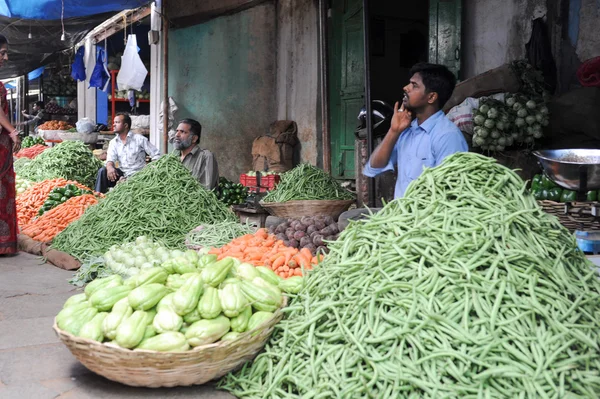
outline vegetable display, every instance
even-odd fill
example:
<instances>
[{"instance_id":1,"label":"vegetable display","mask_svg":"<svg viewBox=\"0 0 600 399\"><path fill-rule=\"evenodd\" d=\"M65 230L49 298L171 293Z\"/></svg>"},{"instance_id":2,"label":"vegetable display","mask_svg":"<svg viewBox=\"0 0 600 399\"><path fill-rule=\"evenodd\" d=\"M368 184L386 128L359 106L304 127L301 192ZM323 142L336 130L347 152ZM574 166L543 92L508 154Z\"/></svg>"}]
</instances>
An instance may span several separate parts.
<instances>
[{"instance_id":1,"label":"vegetable display","mask_svg":"<svg viewBox=\"0 0 600 399\"><path fill-rule=\"evenodd\" d=\"M283 241L279 240L273 235L267 233L265 229L260 229L255 233L242 236L235 239L223 247L211 249L208 254L217 255L217 259L222 259L226 257L232 257L255 266L263 266L268 268L275 272L280 278L287 278L295 276L302 276L302 269L311 270L319 260L306 248L299 250L295 248L285 246Z\"/></svg>"},{"instance_id":2,"label":"vegetable display","mask_svg":"<svg viewBox=\"0 0 600 399\"><path fill-rule=\"evenodd\" d=\"M17 196L16 200L18 224L22 228L28 224L34 217L38 215L39 209L43 206L49 195L55 188L64 187L69 184L73 184L80 189L88 192L90 189L74 181L65 180L61 178L56 179L46 180L35 184L25 191Z\"/></svg>"},{"instance_id":3,"label":"vegetable display","mask_svg":"<svg viewBox=\"0 0 600 399\"><path fill-rule=\"evenodd\" d=\"M82 142L78 141L65 141L43 152L25 166L19 169L17 173L23 178L35 181L40 181L57 178L61 178L74 180L90 187L94 185L98 171L103 165L101 161L94 157L89 147Z\"/></svg>"},{"instance_id":4,"label":"vegetable display","mask_svg":"<svg viewBox=\"0 0 600 399\"><path fill-rule=\"evenodd\" d=\"M56 318L58 327L74 335L129 349L141 349L165 352L186 351L192 348L217 342L231 332L225 340L230 341L242 338L271 319L276 311L284 304L282 289L256 275L251 279L237 271L242 264L229 257L218 261L211 255L200 256L196 253L195 258L188 257L186 263L194 270L182 275L174 273L171 266L155 266L141 271L136 275L124 280L120 275L97 279L87 285L83 293L75 295L68 299ZM168 283L178 278L184 281L176 287Z\"/></svg>"},{"instance_id":5,"label":"vegetable display","mask_svg":"<svg viewBox=\"0 0 600 399\"><path fill-rule=\"evenodd\" d=\"M188 248L197 249L205 248L221 247L238 237L248 234L251 234L255 229L248 225L233 221L228 221L224 222L198 226L187 234L185 239L185 243Z\"/></svg>"},{"instance_id":6,"label":"vegetable display","mask_svg":"<svg viewBox=\"0 0 600 399\"><path fill-rule=\"evenodd\" d=\"M353 194L341 186L333 177L317 167L304 163L281 175L281 180L275 189L269 192L263 199L264 202L284 202L294 200L350 200L355 198Z\"/></svg>"},{"instance_id":7,"label":"vegetable display","mask_svg":"<svg viewBox=\"0 0 600 399\"><path fill-rule=\"evenodd\" d=\"M535 140L543 138L542 127L548 125L548 109L541 99L527 97L519 93L507 95L503 102L489 98L480 98L480 106L474 113L473 122L475 126L472 141L473 146L490 151L500 151L517 144L533 144Z\"/></svg>"},{"instance_id":8,"label":"vegetable display","mask_svg":"<svg viewBox=\"0 0 600 399\"><path fill-rule=\"evenodd\" d=\"M73 128L74 126L64 121L51 120L44 123L37 128L40 130L68 130Z\"/></svg>"},{"instance_id":9,"label":"vegetable display","mask_svg":"<svg viewBox=\"0 0 600 399\"><path fill-rule=\"evenodd\" d=\"M316 216L312 217L303 217L299 219L288 219L284 222L278 225L269 228L269 233L274 234L278 240L282 240L284 245L296 248L306 248L314 255L327 252L327 241L333 241L337 239L339 235L339 231L337 223L330 217L325 217Z\"/></svg>"},{"instance_id":10,"label":"vegetable display","mask_svg":"<svg viewBox=\"0 0 600 399\"><path fill-rule=\"evenodd\" d=\"M63 203L49 210L39 217L33 220L22 228L21 233L26 235L37 241L48 243L52 241L56 235L65 229L68 225L81 217L87 208L98 203L98 201L94 195L87 194L82 195L70 198Z\"/></svg>"},{"instance_id":11,"label":"vegetable display","mask_svg":"<svg viewBox=\"0 0 600 399\"><path fill-rule=\"evenodd\" d=\"M46 150L50 148L44 145L36 144L35 145L22 149L15 154L14 156L17 158L24 158L22 157L33 159Z\"/></svg>"},{"instance_id":12,"label":"vegetable display","mask_svg":"<svg viewBox=\"0 0 600 399\"><path fill-rule=\"evenodd\" d=\"M575 239L555 218L544 213L516 173L479 154L461 153L449 156L439 167L428 169L408 187L405 197L391 202L369 219L351 222L331 248L323 263L312 271L283 321L277 325L263 353L221 382L221 387L240 397L305 397L460 398L464 397L509 398L596 397L600 389L600 283L597 272L576 245Z\"/></svg>"},{"instance_id":13,"label":"vegetable display","mask_svg":"<svg viewBox=\"0 0 600 399\"><path fill-rule=\"evenodd\" d=\"M534 176L531 183L531 194L538 200L548 200L558 202L573 202L578 200L578 192L561 188L557 185L544 174L539 174ZM598 191L588 191L586 194L586 201L597 201L598 197Z\"/></svg>"},{"instance_id":14,"label":"vegetable display","mask_svg":"<svg viewBox=\"0 0 600 399\"><path fill-rule=\"evenodd\" d=\"M282 174L281 173L272 171L260 171L261 176L268 176L273 175L277 176ZM257 175L257 171L251 170L246 173L246 175L252 177L256 177Z\"/></svg>"},{"instance_id":15,"label":"vegetable display","mask_svg":"<svg viewBox=\"0 0 600 399\"><path fill-rule=\"evenodd\" d=\"M58 206L65 202L70 198L79 196L85 194L89 194L93 195L93 192L90 190L83 190L73 184L68 184L63 187L57 187L52 190L49 194L46 200L40 208L38 212L39 217L45 213L45 212Z\"/></svg>"},{"instance_id":16,"label":"vegetable display","mask_svg":"<svg viewBox=\"0 0 600 399\"><path fill-rule=\"evenodd\" d=\"M169 248L183 247L185 234L197 226L201 225L235 220L235 215L226 208L216 197L214 193L206 190L196 181L178 159L172 156L165 156L148 165L125 182L117 185L98 205L88 210L85 215L71 225L56 237L53 243L54 248L68 253L77 258L82 259L89 255L101 255L114 245L133 241L137 236L144 234L151 239L159 241Z\"/></svg>"},{"instance_id":17,"label":"vegetable display","mask_svg":"<svg viewBox=\"0 0 600 399\"><path fill-rule=\"evenodd\" d=\"M45 142L43 138L39 137L33 138L35 137L29 136L25 136L27 137L24 137L21 143L21 148L24 149L31 147L35 145L40 145L45 146Z\"/></svg>"},{"instance_id":18,"label":"vegetable display","mask_svg":"<svg viewBox=\"0 0 600 399\"><path fill-rule=\"evenodd\" d=\"M228 206L234 205L241 204L245 202L248 195L248 188L239 183L235 183L221 176L219 179L218 193L218 197L221 202Z\"/></svg>"}]
</instances>

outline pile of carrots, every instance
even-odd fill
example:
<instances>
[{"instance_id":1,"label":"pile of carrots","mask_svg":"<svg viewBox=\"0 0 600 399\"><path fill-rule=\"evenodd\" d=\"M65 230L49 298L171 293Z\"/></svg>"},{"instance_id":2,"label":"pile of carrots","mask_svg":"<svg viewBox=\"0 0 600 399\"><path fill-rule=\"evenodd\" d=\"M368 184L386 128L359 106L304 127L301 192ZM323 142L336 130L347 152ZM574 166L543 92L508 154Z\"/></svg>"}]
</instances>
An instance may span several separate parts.
<instances>
[{"instance_id":1,"label":"pile of carrots","mask_svg":"<svg viewBox=\"0 0 600 399\"><path fill-rule=\"evenodd\" d=\"M19 158L24 157L32 159L34 158L49 148L49 147L39 144L37 144L30 147L22 149L15 154L15 157Z\"/></svg>"},{"instance_id":2,"label":"pile of carrots","mask_svg":"<svg viewBox=\"0 0 600 399\"><path fill-rule=\"evenodd\" d=\"M23 229L21 233L26 235L37 241L46 243L51 241L57 234L61 232L71 223L79 218L89 206L97 204L97 200L95 196L90 194L85 194L80 196L70 198L65 202L46 212L40 217L34 220Z\"/></svg>"},{"instance_id":3,"label":"pile of carrots","mask_svg":"<svg viewBox=\"0 0 600 399\"><path fill-rule=\"evenodd\" d=\"M311 270L320 259L313 257L311 253L308 249L304 248L300 250L285 246L282 241L277 239L274 235L268 234L265 229L259 229L256 233L244 235L235 239L221 248L213 248L209 253L218 255L218 259L229 257L234 257L242 261L258 266L264 266L270 268L282 278L286 278L294 276L302 276L302 266L306 270Z\"/></svg>"},{"instance_id":4,"label":"pile of carrots","mask_svg":"<svg viewBox=\"0 0 600 399\"><path fill-rule=\"evenodd\" d=\"M63 187L68 184L74 184L78 187L85 190L90 190L90 189L74 181L71 181L61 178L46 180L36 184L17 196L16 200L18 223L21 228L23 228L37 215L40 208L48 198L48 196L53 189L57 187Z\"/></svg>"}]
</instances>

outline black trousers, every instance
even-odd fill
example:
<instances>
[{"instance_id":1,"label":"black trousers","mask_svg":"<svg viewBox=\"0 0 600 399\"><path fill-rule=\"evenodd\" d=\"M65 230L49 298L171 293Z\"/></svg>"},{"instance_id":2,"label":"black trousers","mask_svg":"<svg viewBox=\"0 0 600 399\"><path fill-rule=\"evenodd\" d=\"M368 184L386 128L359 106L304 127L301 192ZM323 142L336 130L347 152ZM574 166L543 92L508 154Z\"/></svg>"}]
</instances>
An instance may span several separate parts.
<instances>
[{"instance_id":1,"label":"black trousers","mask_svg":"<svg viewBox=\"0 0 600 399\"><path fill-rule=\"evenodd\" d=\"M97 179L95 187L95 191L102 193L106 193L110 187L114 187L118 180L125 174L118 168L116 168L117 178L113 183L108 179L106 166L99 169L97 176Z\"/></svg>"}]
</instances>

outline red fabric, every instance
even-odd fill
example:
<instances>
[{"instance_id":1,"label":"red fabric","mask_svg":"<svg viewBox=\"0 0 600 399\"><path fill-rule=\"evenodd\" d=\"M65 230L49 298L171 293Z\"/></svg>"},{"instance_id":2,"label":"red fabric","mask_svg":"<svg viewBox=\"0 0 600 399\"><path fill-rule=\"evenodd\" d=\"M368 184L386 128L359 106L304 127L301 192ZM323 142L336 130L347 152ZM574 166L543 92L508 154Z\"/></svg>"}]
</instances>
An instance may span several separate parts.
<instances>
[{"instance_id":1,"label":"red fabric","mask_svg":"<svg viewBox=\"0 0 600 399\"><path fill-rule=\"evenodd\" d=\"M577 71L577 75L578 79L582 86L589 87L600 87L600 56L588 60L581 65Z\"/></svg>"},{"instance_id":2,"label":"red fabric","mask_svg":"<svg viewBox=\"0 0 600 399\"><path fill-rule=\"evenodd\" d=\"M17 245L17 236L18 232L16 206L16 199L15 176L13 166L13 153L12 155L13 142L6 129L2 128L0 132L0 254L12 254L18 252ZM0 81L0 106L5 115L8 115L7 93L4 86Z\"/></svg>"}]
</instances>

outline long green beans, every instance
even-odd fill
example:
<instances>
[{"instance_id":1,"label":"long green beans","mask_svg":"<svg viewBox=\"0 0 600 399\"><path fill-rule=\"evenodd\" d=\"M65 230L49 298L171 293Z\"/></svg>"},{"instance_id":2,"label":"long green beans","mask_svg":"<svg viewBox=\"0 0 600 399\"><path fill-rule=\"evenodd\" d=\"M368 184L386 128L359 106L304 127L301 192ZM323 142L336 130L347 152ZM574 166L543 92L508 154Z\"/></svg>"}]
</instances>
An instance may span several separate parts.
<instances>
[{"instance_id":1,"label":"long green beans","mask_svg":"<svg viewBox=\"0 0 600 399\"><path fill-rule=\"evenodd\" d=\"M135 240L137 236L144 235L161 242L172 248L183 247L185 235L193 228L199 225L235 220L235 215L226 208L216 197L214 193L206 190L199 184L174 156L164 156L159 160L150 164L123 183L117 185L107 196L96 205L89 208L80 219L70 225L53 239L53 247L68 253L80 259L93 255L102 254L114 244L121 244Z\"/></svg>"},{"instance_id":2,"label":"long green beans","mask_svg":"<svg viewBox=\"0 0 600 399\"><path fill-rule=\"evenodd\" d=\"M349 191L341 186L333 177L322 170L309 164L304 163L285 173L281 176L281 181L274 190L270 191L263 199L264 202L284 202L294 200L349 200L354 199L354 195Z\"/></svg>"},{"instance_id":3,"label":"long green beans","mask_svg":"<svg viewBox=\"0 0 600 399\"><path fill-rule=\"evenodd\" d=\"M256 230L248 224L244 224L234 221L227 221L219 223L202 225L189 232L186 236L185 242L188 247L206 247L210 248L221 247L235 239L244 235L253 233Z\"/></svg>"},{"instance_id":4,"label":"long green beans","mask_svg":"<svg viewBox=\"0 0 600 399\"><path fill-rule=\"evenodd\" d=\"M65 141L52 148L45 151L29 162L20 163L18 169L17 174L22 178L38 182L49 179L62 178L69 180L74 180L88 187L93 187L98 170L102 167L102 162L95 158L88 146L80 141Z\"/></svg>"},{"instance_id":5,"label":"long green beans","mask_svg":"<svg viewBox=\"0 0 600 399\"><path fill-rule=\"evenodd\" d=\"M263 354L222 380L220 386L239 397L268 398L534 398L597 397L600 390L600 283L596 272L577 247L573 236L552 216L545 214L525 189L525 184L516 174L488 158L470 152L450 156L441 166L427 170L407 188L406 197L392 202L367 220L353 221L331 248L323 263L307 276L306 285L287 310L287 317L278 324Z\"/></svg>"}]
</instances>

